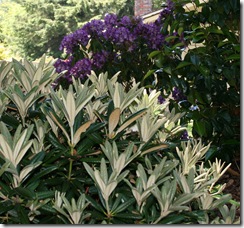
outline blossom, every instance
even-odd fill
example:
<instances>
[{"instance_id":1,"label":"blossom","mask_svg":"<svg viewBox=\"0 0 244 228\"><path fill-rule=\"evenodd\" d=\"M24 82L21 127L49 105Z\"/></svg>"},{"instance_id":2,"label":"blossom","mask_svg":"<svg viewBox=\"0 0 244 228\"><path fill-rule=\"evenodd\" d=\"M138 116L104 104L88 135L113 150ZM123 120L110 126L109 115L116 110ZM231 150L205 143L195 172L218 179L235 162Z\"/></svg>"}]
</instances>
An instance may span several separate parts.
<instances>
[{"instance_id":1,"label":"blossom","mask_svg":"<svg viewBox=\"0 0 244 228\"><path fill-rule=\"evenodd\" d=\"M186 98L186 97L180 89L176 87L174 87L172 93L172 97L173 97L175 101L179 102L187 99Z\"/></svg>"},{"instance_id":2,"label":"blossom","mask_svg":"<svg viewBox=\"0 0 244 228\"><path fill-rule=\"evenodd\" d=\"M83 26L81 30L82 30L86 33L90 35L87 36L90 38L95 38L102 37L104 32L105 24L102 20L99 20L95 19L87 23Z\"/></svg>"},{"instance_id":3,"label":"blossom","mask_svg":"<svg viewBox=\"0 0 244 228\"><path fill-rule=\"evenodd\" d=\"M120 18L115 14L106 14L103 20L93 20L87 23L81 28L63 38L59 49L62 50L68 55L67 64L65 60L58 60L55 65L57 73L67 69L65 76L69 82L70 81L69 77L86 78L91 72L91 70L99 71L110 70L111 67L115 67L116 71L123 70L118 67L129 68L128 64L135 64L139 67L144 63L143 58L144 58L146 62L148 56L144 53L149 53L154 50L160 50L165 41L165 37L161 32L161 26L156 23L152 23L148 24L143 22L142 18L125 16ZM90 59L87 58L88 54ZM133 72L133 68L132 70L129 72Z\"/></svg>"},{"instance_id":4,"label":"blossom","mask_svg":"<svg viewBox=\"0 0 244 228\"><path fill-rule=\"evenodd\" d=\"M181 136L181 140L188 140L189 138L187 130L185 130Z\"/></svg>"},{"instance_id":5,"label":"blossom","mask_svg":"<svg viewBox=\"0 0 244 228\"><path fill-rule=\"evenodd\" d=\"M160 13L159 17L158 18L155 22L157 25L161 23L162 19L163 20L173 13L174 7L174 2L173 4L172 0L167 0L167 1L164 8Z\"/></svg>"},{"instance_id":6,"label":"blossom","mask_svg":"<svg viewBox=\"0 0 244 228\"><path fill-rule=\"evenodd\" d=\"M162 104L165 102L165 98L161 95L159 95L158 100L159 103Z\"/></svg>"},{"instance_id":7,"label":"blossom","mask_svg":"<svg viewBox=\"0 0 244 228\"><path fill-rule=\"evenodd\" d=\"M92 59L92 66L93 66L98 69L101 69L107 61L109 56L109 52L108 52L104 50L103 50L100 52L94 53Z\"/></svg>"},{"instance_id":8,"label":"blossom","mask_svg":"<svg viewBox=\"0 0 244 228\"><path fill-rule=\"evenodd\" d=\"M104 18L104 22L106 26L116 26L118 21L118 18L116 14L106 14Z\"/></svg>"},{"instance_id":9,"label":"blossom","mask_svg":"<svg viewBox=\"0 0 244 228\"><path fill-rule=\"evenodd\" d=\"M70 70L72 66L73 56L69 56L68 58L64 60L60 59L58 59L54 64L55 69L56 67L56 72L59 73L60 73L66 70L67 71L69 71Z\"/></svg>"},{"instance_id":10,"label":"blossom","mask_svg":"<svg viewBox=\"0 0 244 228\"><path fill-rule=\"evenodd\" d=\"M67 54L72 54L72 52L76 49L74 48L79 48L80 45L85 46L87 45L90 38L87 32L83 29L78 29L80 30L76 30L75 32L64 37L62 41L59 49L61 50L65 50Z\"/></svg>"},{"instance_id":11,"label":"blossom","mask_svg":"<svg viewBox=\"0 0 244 228\"><path fill-rule=\"evenodd\" d=\"M90 74L92 69L92 65L91 60L87 58L84 58L76 62L74 66L72 67L70 71L70 75L74 76L74 77L83 79L88 75Z\"/></svg>"}]
</instances>

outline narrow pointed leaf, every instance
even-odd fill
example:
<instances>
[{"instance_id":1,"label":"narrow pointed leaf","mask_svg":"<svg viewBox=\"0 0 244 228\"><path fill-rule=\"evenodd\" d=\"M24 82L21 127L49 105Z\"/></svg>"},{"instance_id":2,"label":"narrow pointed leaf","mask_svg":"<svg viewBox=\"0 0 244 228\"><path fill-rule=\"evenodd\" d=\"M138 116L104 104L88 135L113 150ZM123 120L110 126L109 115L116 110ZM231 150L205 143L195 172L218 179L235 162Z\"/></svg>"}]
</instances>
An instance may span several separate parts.
<instances>
[{"instance_id":1,"label":"narrow pointed leaf","mask_svg":"<svg viewBox=\"0 0 244 228\"><path fill-rule=\"evenodd\" d=\"M138 119L143 116L146 112L147 111L144 111L137 114L137 115L132 118L131 118L127 120L120 126L116 132L116 134L117 134L122 131L131 124Z\"/></svg>"},{"instance_id":2,"label":"narrow pointed leaf","mask_svg":"<svg viewBox=\"0 0 244 228\"><path fill-rule=\"evenodd\" d=\"M79 128L75 133L73 141L74 141L74 145L75 145L79 142L81 133L87 132L86 131L90 126L92 123L92 121L90 120L88 121L81 126Z\"/></svg>"},{"instance_id":3,"label":"narrow pointed leaf","mask_svg":"<svg viewBox=\"0 0 244 228\"><path fill-rule=\"evenodd\" d=\"M111 135L118 124L119 123L120 115L121 111L120 113L120 108L115 108L112 112L109 117L108 126L109 124L109 135Z\"/></svg>"}]
</instances>

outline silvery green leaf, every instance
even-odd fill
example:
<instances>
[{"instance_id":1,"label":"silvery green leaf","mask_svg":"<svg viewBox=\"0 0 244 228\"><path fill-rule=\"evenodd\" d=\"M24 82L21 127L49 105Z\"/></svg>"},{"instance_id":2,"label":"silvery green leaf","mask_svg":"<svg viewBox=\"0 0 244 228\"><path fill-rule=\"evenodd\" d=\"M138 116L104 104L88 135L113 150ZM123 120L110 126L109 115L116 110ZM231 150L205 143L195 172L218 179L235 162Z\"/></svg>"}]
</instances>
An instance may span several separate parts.
<instances>
[{"instance_id":1,"label":"silvery green leaf","mask_svg":"<svg viewBox=\"0 0 244 228\"><path fill-rule=\"evenodd\" d=\"M147 189L155 184L156 178L154 174L153 174L148 178L147 185L146 189Z\"/></svg>"},{"instance_id":2,"label":"silvery green leaf","mask_svg":"<svg viewBox=\"0 0 244 228\"><path fill-rule=\"evenodd\" d=\"M130 171L129 170L125 170L125 171L121 173L117 178L116 176L116 181L119 183L121 181L128 175Z\"/></svg>"},{"instance_id":3,"label":"silvery green leaf","mask_svg":"<svg viewBox=\"0 0 244 228\"><path fill-rule=\"evenodd\" d=\"M180 195L179 195L177 199L174 201L173 206L180 206L190 202L193 199L198 197L204 193L184 193Z\"/></svg>"},{"instance_id":4,"label":"silvery green leaf","mask_svg":"<svg viewBox=\"0 0 244 228\"><path fill-rule=\"evenodd\" d=\"M70 141L71 143L71 139L69 135L65 129L56 117L54 113L50 112L47 113L56 124L62 131L66 137L69 143Z\"/></svg>"},{"instance_id":5,"label":"silvery green leaf","mask_svg":"<svg viewBox=\"0 0 244 228\"><path fill-rule=\"evenodd\" d=\"M102 178L101 179L101 175L99 171L97 170L95 170L94 173L94 177L102 193L103 193L107 192L104 190L106 190L106 186ZM107 200L106 198L105 200Z\"/></svg>"},{"instance_id":6,"label":"silvery green leaf","mask_svg":"<svg viewBox=\"0 0 244 228\"><path fill-rule=\"evenodd\" d=\"M121 106L121 99L119 89L120 89L119 84L117 81L115 84L115 90L113 96L114 107L116 108L120 108ZM121 108L121 112L123 111Z\"/></svg>"},{"instance_id":7,"label":"silvery green leaf","mask_svg":"<svg viewBox=\"0 0 244 228\"><path fill-rule=\"evenodd\" d=\"M122 153L119 157L117 161L115 162L115 166L114 167L117 173L119 174L125 166L125 155L126 157L125 153Z\"/></svg>"},{"instance_id":8,"label":"silvery green leaf","mask_svg":"<svg viewBox=\"0 0 244 228\"><path fill-rule=\"evenodd\" d=\"M213 196L207 193L204 194L199 197L201 204L200 206L199 204L200 208L200 209L205 210L209 210L211 207L211 205L214 199Z\"/></svg>"},{"instance_id":9,"label":"silvery green leaf","mask_svg":"<svg viewBox=\"0 0 244 228\"><path fill-rule=\"evenodd\" d=\"M7 161L1 166L0 171L0 178L2 175L6 170L9 166L10 165L10 161Z\"/></svg>"},{"instance_id":10,"label":"silvery green leaf","mask_svg":"<svg viewBox=\"0 0 244 228\"><path fill-rule=\"evenodd\" d=\"M137 168L137 171L136 172L138 177L140 177L142 181L144 191L147 187L147 175L142 165L140 163Z\"/></svg>"},{"instance_id":11,"label":"silvery green leaf","mask_svg":"<svg viewBox=\"0 0 244 228\"><path fill-rule=\"evenodd\" d=\"M69 123L70 128L72 128L74 124L74 122L76 115L76 110L75 99L73 94L74 94L73 90L70 88L72 88L70 85L69 90L67 94L66 101L66 103L64 100L64 103L68 116L66 117Z\"/></svg>"},{"instance_id":12,"label":"silvery green leaf","mask_svg":"<svg viewBox=\"0 0 244 228\"><path fill-rule=\"evenodd\" d=\"M15 162L14 159L13 152L12 154L12 149L9 145L5 139L5 137L4 136L0 134L0 151L3 155L6 158L13 163Z\"/></svg>"},{"instance_id":13,"label":"silvery green leaf","mask_svg":"<svg viewBox=\"0 0 244 228\"><path fill-rule=\"evenodd\" d=\"M214 196L214 198L215 198L217 199L213 201L211 207L211 209L218 208L222 206L230 201L232 197L230 194L227 194L222 196L218 198L216 197L218 196Z\"/></svg>"},{"instance_id":14,"label":"silvery green leaf","mask_svg":"<svg viewBox=\"0 0 244 228\"><path fill-rule=\"evenodd\" d=\"M33 169L34 169L39 166L42 162L40 161L33 164L30 164L26 166L20 171L20 175L19 176L21 182Z\"/></svg>"},{"instance_id":15,"label":"silvery green leaf","mask_svg":"<svg viewBox=\"0 0 244 228\"><path fill-rule=\"evenodd\" d=\"M100 173L101 177L105 184L107 184L108 180L108 175L106 163L104 158L101 159L100 168Z\"/></svg>"},{"instance_id":16,"label":"silvery green leaf","mask_svg":"<svg viewBox=\"0 0 244 228\"><path fill-rule=\"evenodd\" d=\"M111 183L107 184L105 191L105 192L107 196L108 197L109 197L116 187L117 185L117 181L112 181Z\"/></svg>"},{"instance_id":17,"label":"silvery green leaf","mask_svg":"<svg viewBox=\"0 0 244 228\"><path fill-rule=\"evenodd\" d=\"M95 182L95 177L94 172L90 166L85 162L83 162L83 164L87 172L91 177Z\"/></svg>"}]
</instances>

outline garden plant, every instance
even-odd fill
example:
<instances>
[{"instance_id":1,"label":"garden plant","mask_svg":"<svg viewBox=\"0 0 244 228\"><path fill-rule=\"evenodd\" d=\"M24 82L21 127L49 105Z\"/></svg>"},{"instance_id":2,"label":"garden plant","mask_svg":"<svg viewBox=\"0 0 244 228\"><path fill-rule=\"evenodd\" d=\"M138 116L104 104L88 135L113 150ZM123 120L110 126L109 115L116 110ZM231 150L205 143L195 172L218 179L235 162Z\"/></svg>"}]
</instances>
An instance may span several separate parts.
<instances>
[{"instance_id":1,"label":"garden plant","mask_svg":"<svg viewBox=\"0 0 244 228\"><path fill-rule=\"evenodd\" d=\"M186 113L177 113L175 109L169 107L170 101L159 102L160 91L153 89L149 90L135 83L127 89L119 80L121 71L110 77L106 72L97 74L92 70L88 78L82 81L73 77L72 83L67 86L57 85L57 79L64 76L65 72L57 73L52 62L46 62L44 55L37 64L25 59L18 61L14 59L9 63L2 61L0 68L0 198L0 221L4 224L237 224L241 222L235 214L239 204L228 194L223 193L224 185L217 182L230 165L216 158L213 162L209 161L206 165L204 158L209 150L210 144L204 144L201 139L181 139L182 132L187 128L179 121Z\"/></svg>"}]
</instances>

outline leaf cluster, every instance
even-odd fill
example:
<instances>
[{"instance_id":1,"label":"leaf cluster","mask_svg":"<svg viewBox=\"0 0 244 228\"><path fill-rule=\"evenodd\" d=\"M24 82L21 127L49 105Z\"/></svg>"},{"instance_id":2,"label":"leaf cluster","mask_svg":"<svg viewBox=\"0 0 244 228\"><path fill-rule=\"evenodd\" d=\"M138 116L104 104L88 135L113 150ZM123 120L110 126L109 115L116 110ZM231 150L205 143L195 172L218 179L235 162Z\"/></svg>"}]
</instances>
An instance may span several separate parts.
<instances>
[{"instance_id":1,"label":"leaf cluster","mask_svg":"<svg viewBox=\"0 0 244 228\"><path fill-rule=\"evenodd\" d=\"M207 155L207 159L214 159L216 156L230 162L234 153L238 155L240 148L240 55L240 2L236 0L225 1L221 0L197 1L181 1L172 1L174 8L173 14L161 18L162 32L168 35L168 45L164 45L161 51L151 53L150 57L155 61L157 68L155 71L157 75L157 88L162 88L165 92L165 96L169 96L176 87L184 94L185 98L180 101L176 101L172 100L171 105L181 112L187 112L185 122L192 121L193 125L192 134L196 137L200 137L207 142L212 141L211 151Z\"/></svg>"},{"instance_id":2,"label":"leaf cluster","mask_svg":"<svg viewBox=\"0 0 244 228\"><path fill-rule=\"evenodd\" d=\"M149 92L135 84L129 92L117 81L118 73L109 79L106 73L97 76L94 72L84 84L77 79L67 90L61 87L53 89L53 83L59 75L54 71L53 62L45 63L45 56L36 64L26 60L20 61L14 60L10 63L2 62L0 69L1 88L0 93L1 110L0 123L0 221L4 224L163 224L180 223L184 224L207 223L214 217L214 223L236 223L235 211L239 203L231 200L231 196L223 194L223 187L215 184L228 167L219 159L205 167L202 158L210 146L194 140L186 142L179 140L179 134L184 128L178 124L182 116L170 110L168 101L162 104L157 103L160 92L155 91ZM223 217L210 214L219 208ZM231 202L233 206L229 209L226 204Z\"/></svg>"}]
</instances>

